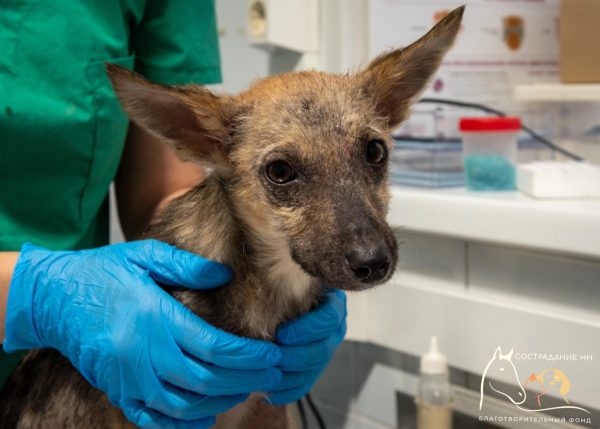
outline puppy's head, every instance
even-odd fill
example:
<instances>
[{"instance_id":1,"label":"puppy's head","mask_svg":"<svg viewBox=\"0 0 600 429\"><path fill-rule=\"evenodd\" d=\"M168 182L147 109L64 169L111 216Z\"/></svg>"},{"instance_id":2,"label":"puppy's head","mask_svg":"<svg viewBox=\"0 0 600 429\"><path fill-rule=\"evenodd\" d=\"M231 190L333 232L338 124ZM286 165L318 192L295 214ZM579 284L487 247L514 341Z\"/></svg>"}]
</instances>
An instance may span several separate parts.
<instances>
[{"instance_id":1,"label":"puppy's head","mask_svg":"<svg viewBox=\"0 0 600 429\"><path fill-rule=\"evenodd\" d=\"M334 287L358 290L386 281L393 273L397 260L397 248L394 236L385 219L388 205L388 170L391 148L390 131L406 118L410 107L436 70L459 30L463 8L459 8L448 15L420 40L405 48L392 51L375 59L362 71L349 75L335 75L317 72L290 73L263 79L238 96L218 96L199 86L170 87L153 84L130 72L115 66L107 66L116 91L132 120L144 129L172 145L183 159L197 161L207 165L225 184L238 217L271 252L282 252L309 274Z\"/></svg>"}]
</instances>

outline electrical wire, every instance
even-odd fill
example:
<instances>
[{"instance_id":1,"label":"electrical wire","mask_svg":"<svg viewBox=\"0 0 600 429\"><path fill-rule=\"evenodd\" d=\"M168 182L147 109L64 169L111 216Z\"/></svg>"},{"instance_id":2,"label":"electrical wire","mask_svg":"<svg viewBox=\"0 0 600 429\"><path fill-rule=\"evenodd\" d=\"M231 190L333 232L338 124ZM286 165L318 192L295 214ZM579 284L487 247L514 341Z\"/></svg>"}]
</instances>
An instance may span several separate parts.
<instances>
[{"instance_id":1,"label":"electrical wire","mask_svg":"<svg viewBox=\"0 0 600 429\"><path fill-rule=\"evenodd\" d=\"M483 104L467 102L457 100L433 98L423 98L418 101L418 103L429 104L443 104L457 107L478 109L501 117L508 116L505 112L493 108ZM585 160L582 157L560 147L550 140L539 134L529 127L522 123L521 125L521 129L532 137L548 147L556 151L569 158L580 162Z\"/></svg>"},{"instance_id":2,"label":"electrical wire","mask_svg":"<svg viewBox=\"0 0 600 429\"><path fill-rule=\"evenodd\" d=\"M308 429L307 417L303 403L303 399L301 397L300 399L296 401L296 403L300 417L301 421L302 429Z\"/></svg>"},{"instance_id":3,"label":"electrical wire","mask_svg":"<svg viewBox=\"0 0 600 429\"><path fill-rule=\"evenodd\" d=\"M403 135L394 138L400 141L408 141L418 143L451 143L456 144L461 143L462 139L458 138L448 138L426 137L401 136Z\"/></svg>"},{"instance_id":4,"label":"electrical wire","mask_svg":"<svg viewBox=\"0 0 600 429\"><path fill-rule=\"evenodd\" d=\"M315 404L312 399L311 395L307 394L305 397L312 412L317 421L319 428L320 429L326 429L326 425L323 418Z\"/></svg>"}]
</instances>

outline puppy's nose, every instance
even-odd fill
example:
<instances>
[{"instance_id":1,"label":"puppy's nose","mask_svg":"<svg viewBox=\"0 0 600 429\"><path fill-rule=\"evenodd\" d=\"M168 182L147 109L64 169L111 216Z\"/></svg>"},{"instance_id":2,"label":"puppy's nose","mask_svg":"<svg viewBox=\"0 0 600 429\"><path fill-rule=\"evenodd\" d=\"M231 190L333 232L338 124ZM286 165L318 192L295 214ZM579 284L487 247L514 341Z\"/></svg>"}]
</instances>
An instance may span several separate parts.
<instances>
[{"instance_id":1,"label":"puppy's nose","mask_svg":"<svg viewBox=\"0 0 600 429\"><path fill-rule=\"evenodd\" d=\"M391 255L388 246L382 243L373 248L363 247L358 247L353 249L346 255L350 268L361 282L366 283L376 282L384 278L387 274L390 267Z\"/></svg>"}]
</instances>

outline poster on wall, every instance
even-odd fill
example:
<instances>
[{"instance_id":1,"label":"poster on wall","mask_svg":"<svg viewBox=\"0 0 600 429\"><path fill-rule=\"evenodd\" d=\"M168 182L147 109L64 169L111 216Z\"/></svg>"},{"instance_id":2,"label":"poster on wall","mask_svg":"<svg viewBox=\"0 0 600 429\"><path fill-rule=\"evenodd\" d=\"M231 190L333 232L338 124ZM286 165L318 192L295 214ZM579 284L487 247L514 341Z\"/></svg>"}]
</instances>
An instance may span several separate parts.
<instances>
[{"instance_id":1,"label":"poster on wall","mask_svg":"<svg viewBox=\"0 0 600 429\"><path fill-rule=\"evenodd\" d=\"M440 70L423 96L483 103L513 114L521 115L528 123L539 131L550 136L582 132L581 128L592 126L597 117L590 117L590 106L574 105L517 103L513 98L513 89L516 84L559 82L559 45L558 32L559 0L472 0L468 1L420 0L370 0L369 5L369 55L373 57L392 48L406 46L419 38L452 9L466 3L467 7L461 30L456 43L445 59ZM410 120L396 134L413 136L436 135L445 137L457 135L456 123L459 116L475 112L428 105L416 106Z\"/></svg>"},{"instance_id":2,"label":"poster on wall","mask_svg":"<svg viewBox=\"0 0 600 429\"><path fill-rule=\"evenodd\" d=\"M455 45L445 58L441 69L426 95L453 98L459 98L482 102L507 105L511 103L512 85L518 83L557 81L559 68L558 21L558 1L550 0L529 1L525 0L480 0L468 2L461 30ZM371 2L370 17L370 54L374 56L392 47L405 46L417 39L450 11L465 2L431 0L380 0Z\"/></svg>"}]
</instances>

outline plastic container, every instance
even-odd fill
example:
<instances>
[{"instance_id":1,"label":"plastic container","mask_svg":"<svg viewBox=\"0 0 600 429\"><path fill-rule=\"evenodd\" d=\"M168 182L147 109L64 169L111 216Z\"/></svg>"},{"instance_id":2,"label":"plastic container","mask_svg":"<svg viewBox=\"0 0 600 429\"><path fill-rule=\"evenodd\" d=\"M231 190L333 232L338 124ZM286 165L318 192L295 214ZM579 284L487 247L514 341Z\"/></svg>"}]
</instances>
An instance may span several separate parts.
<instances>
[{"instance_id":1,"label":"plastic container","mask_svg":"<svg viewBox=\"0 0 600 429\"><path fill-rule=\"evenodd\" d=\"M503 191L516 189L517 136L521 126L520 117L474 117L470 118L461 118L459 128L462 134L465 178L467 189L475 191Z\"/></svg>"},{"instance_id":2,"label":"plastic container","mask_svg":"<svg viewBox=\"0 0 600 429\"><path fill-rule=\"evenodd\" d=\"M421 357L420 374L416 398L417 418L417 429L452 429L453 405L453 400L452 389L449 380L449 375L446 356L438 351L437 339L434 335L431 339L429 351Z\"/></svg>"},{"instance_id":3,"label":"plastic container","mask_svg":"<svg viewBox=\"0 0 600 429\"><path fill-rule=\"evenodd\" d=\"M460 142L418 142L397 138L392 152L391 175L392 184L434 188L451 187L460 187L464 185L462 146Z\"/></svg>"}]
</instances>

